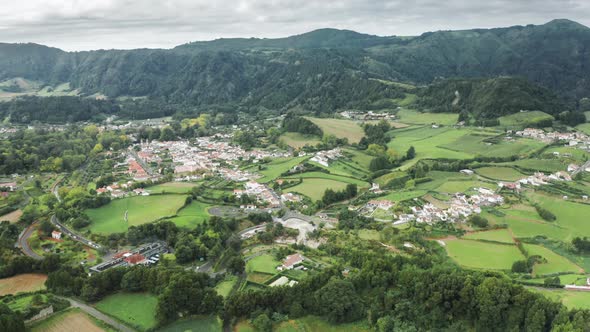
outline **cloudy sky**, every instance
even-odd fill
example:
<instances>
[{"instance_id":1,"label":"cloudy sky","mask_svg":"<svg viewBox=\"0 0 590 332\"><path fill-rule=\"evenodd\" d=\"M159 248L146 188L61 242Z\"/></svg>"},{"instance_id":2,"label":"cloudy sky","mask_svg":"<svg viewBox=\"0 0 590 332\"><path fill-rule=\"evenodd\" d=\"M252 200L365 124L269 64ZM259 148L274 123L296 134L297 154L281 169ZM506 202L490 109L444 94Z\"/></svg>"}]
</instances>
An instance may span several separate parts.
<instances>
[{"instance_id":1,"label":"cloudy sky","mask_svg":"<svg viewBox=\"0 0 590 332\"><path fill-rule=\"evenodd\" d=\"M590 1L586 0L413 0L235 0L231 1L201 0L0 0L0 42L34 42L70 50L79 50L121 48L167 48L190 41L207 40L223 37L280 37L297 34L324 27L347 29L378 35L416 35L426 31L533 24L541 24L555 18L568 18L590 26Z\"/></svg>"}]
</instances>

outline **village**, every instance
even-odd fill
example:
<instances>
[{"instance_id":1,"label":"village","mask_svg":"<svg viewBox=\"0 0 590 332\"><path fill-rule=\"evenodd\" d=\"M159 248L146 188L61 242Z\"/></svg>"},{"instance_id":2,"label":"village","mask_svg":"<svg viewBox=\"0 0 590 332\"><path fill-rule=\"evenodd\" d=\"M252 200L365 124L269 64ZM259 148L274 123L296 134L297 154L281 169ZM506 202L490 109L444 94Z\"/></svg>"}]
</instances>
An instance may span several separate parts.
<instances>
[{"instance_id":1,"label":"village","mask_svg":"<svg viewBox=\"0 0 590 332\"><path fill-rule=\"evenodd\" d=\"M548 144L556 142L563 141L567 142L567 146L574 147L588 151L590 148L590 137L584 133L576 131L574 132L568 132L564 133L555 131L553 132L547 132L541 129L531 128L527 128L520 131L513 132L517 136L535 139ZM507 133L512 133L512 130Z\"/></svg>"}]
</instances>

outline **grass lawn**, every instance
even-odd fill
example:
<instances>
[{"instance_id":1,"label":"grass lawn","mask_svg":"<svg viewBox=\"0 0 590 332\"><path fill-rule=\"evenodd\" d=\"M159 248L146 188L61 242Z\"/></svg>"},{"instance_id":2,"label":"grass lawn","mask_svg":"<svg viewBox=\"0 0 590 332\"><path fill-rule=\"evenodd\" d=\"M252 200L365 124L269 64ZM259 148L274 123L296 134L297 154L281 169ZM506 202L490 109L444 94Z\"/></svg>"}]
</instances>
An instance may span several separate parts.
<instances>
[{"instance_id":1,"label":"grass lawn","mask_svg":"<svg viewBox=\"0 0 590 332\"><path fill-rule=\"evenodd\" d=\"M302 194L308 197L313 201L321 200L324 194L325 190L330 189L337 191L344 190L349 183L330 179L316 178L305 178L302 183L284 190L288 192L293 192Z\"/></svg>"},{"instance_id":2,"label":"grass lawn","mask_svg":"<svg viewBox=\"0 0 590 332\"><path fill-rule=\"evenodd\" d=\"M451 193L464 192L469 190L473 188L479 188L481 187L491 189L493 190L497 188L497 185L492 183L479 181L472 181L469 180L465 181L446 181L435 190L439 192Z\"/></svg>"},{"instance_id":3,"label":"grass lawn","mask_svg":"<svg viewBox=\"0 0 590 332\"><path fill-rule=\"evenodd\" d=\"M277 268L281 263L276 260L272 255L268 254L264 254L250 259L246 264L246 272L259 272L273 274L277 274Z\"/></svg>"},{"instance_id":4,"label":"grass lawn","mask_svg":"<svg viewBox=\"0 0 590 332\"><path fill-rule=\"evenodd\" d=\"M567 308L572 309L590 309L590 292L576 291L569 291L561 289L551 289L532 287L526 287L531 290L542 294L549 298L560 302L564 304Z\"/></svg>"},{"instance_id":5,"label":"grass lawn","mask_svg":"<svg viewBox=\"0 0 590 332\"><path fill-rule=\"evenodd\" d=\"M186 193L190 192L191 188L195 187L197 184L186 182L170 182L166 183L160 184L146 188L146 190L152 193Z\"/></svg>"},{"instance_id":6,"label":"grass lawn","mask_svg":"<svg viewBox=\"0 0 590 332\"><path fill-rule=\"evenodd\" d=\"M300 133L292 132L288 132L281 135L279 139L289 146L294 147L292 148L298 149L303 147L307 145L314 146L321 142L320 138L314 135L305 135Z\"/></svg>"},{"instance_id":7,"label":"grass lawn","mask_svg":"<svg viewBox=\"0 0 590 332\"><path fill-rule=\"evenodd\" d=\"M524 259L524 257L515 245L506 245L483 242L471 240L447 240L445 247L449 256L460 265L470 268L483 269L510 270L515 261Z\"/></svg>"},{"instance_id":8,"label":"grass lawn","mask_svg":"<svg viewBox=\"0 0 590 332\"><path fill-rule=\"evenodd\" d=\"M496 180L511 181L516 181L527 176L510 167L482 167L475 169L476 173L484 177Z\"/></svg>"},{"instance_id":9,"label":"grass lawn","mask_svg":"<svg viewBox=\"0 0 590 332\"><path fill-rule=\"evenodd\" d=\"M510 233L507 229L497 229L499 230L484 231L471 233L463 236L464 239L479 240L483 240L499 242L506 243L515 243Z\"/></svg>"},{"instance_id":10,"label":"grass lawn","mask_svg":"<svg viewBox=\"0 0 590 332\"><path fill-rule=\"evenodd\" d=\"M359 238L366 240L373 240L378 241L381 239L380 236L379 232L376 230L375 230L362 229L358 231L358 234Z\"/></svg>"},{"instance_id":11,"label":"grass lawn","mask_svg":"<svg viewBox=\"0 0 590 332\"><path fill-rule=\"evenodd\" d=\"M265 169L258 171L256 171L264 176L257 180L257 181L261 183L266 183L279 177L283 173L291 169L295 166L312 157L310 156L304 156L302 157L288 158L284 158L276 159L267 164L264 164Z\"/></svg>"},{"instance_id":12,"label":"grass lawn","mask_svg":"<svg viewBox=\"0 0 590 332\"><path fill-rule=\"evenodd\" d=\"M179 320L169 325L157 330L159 332L214 332L212 331L221 332L222 330L222 321L218 317L210 316L199 316L191 318Z\"/></svg>"},{"instance_id":13,"label":"grass lawn","mask_svg":"<svg viewBox=\"0 0 590 332\"><path fill-rule=\"evenodd\" d=\"M216 285L215 288L218 294L224 297L227 297L238 280L236 276L229 276L231 277L227 277Z\"/></svg>"},{"instance_id":14,"label":"grass lawn","mask_svg":"<svg viewBox=\"0 0 590 332\"><path fill-rule=\"evenodd\" d=\"M301 318L285 321L277 325L274 331L285 332L297 332L301 331L318 332L338 332L342 331L359 332L372 331L365 320L361 320L357 322L352 323L335 325L328 322L317 316L307 316Z\"/></svg>"},{"instance_id":15,"label":"grass lawn","mask_svg":"<svg viewBox=\"0 0 590 332\"><path fill-rule=\"evenodd\" d=\"M117 293L107 297L96 303L96 308L103 312L119 319L124 322L137 327L142 330L146 330L155 326L157 322L156 321L155 314L157 302L157 297L154 295L146 293Z\"/></svg>"},{"instance_id":16,"label":"grass lawn","mask_svg":"<svg viewBox=\"0 0 590 332\"><path fill-rule=\"evenodd\" d=\"M103 323L96 320L79 309L75 308L60 312L51 316L32 325L29 330L32 332L80 332L78 331L91 332L116 331L109 327L108 327Z\"/></svg>"},{"instance_id":17,"label":"grass lawn","mask_svg":"<svg viewBox=\"0 0 590 332\"><path fill-rule=\"evenodd\" d=\"M539 276L561 272L569 272L578 273L583 272L580 267L571 262L566 258L557 254L550 250L540 245L524 244L524 248L525 248L529 255L538 255L546 259L548 261L545 263L538 263L534 265L533 270L533 275Z\"/></svg>"},{"instance_id":18,"label":"grass lawn","mask_svg":"<svg viewBox=\"0 0 590 332\"><path fill-rule=\"evenodd\" d=\"M380 197L379 199L384 199L389 200L395 202L403 201L415 198L420 197L426 194L428 192L425 190L409 190L407 191L399 191L393 192L385 196Z\"/></svg>"},{"instance_id":19,"label":"grass lawn","mask_svg":"<svg viewBox=\"0 0 590 332\"><path fill-rule=\"evenodd\" d=\"M354 121L350 120L327 118L322 118L304 117L309 120L318 126L322 130L324 134L333 135L339 138L347 138L349 143L358 143L364 135L364 132L361 126Z\"/></svg>"},{"instance_id":20,"label":"grass lawn","mask_svg":"<svg viewBox=\"0 0 590 332\"><path fill-rule=\"evenodd\" d=\"M193 200L189 205L184 207L179 210L176 217L169 218L170 220L180 227L193 228L209 219L210 215L207 211L211 205L198 201Z\"/></svg>"},{"instance_id":21,"label":"grass lawn","mask_svg":"<svg viewBox=\"0 0 590 332\"><path fill-rule=\"evenodd\" d=\"M457 123L458 117L458 113L422 113L414 110L406 109L402 109L397 112L397 116L399 121L403 123L412 124L431 124L433 123L445 125L452 125Z\"/></svg>"},{"instance_id":22,"label":"grass lawn","mask_svg":"<svg viewBox=\"0 0 590 332\"><path fill-rule=\"evenodd\" d=\"M5 302L11 310L15 311L19 310L21 311L23 310L30 305L32 300L35 295L28 295L30 296L25 296L9 302L7 303ZM41 294L42 299L43 303L46 303L47 299L47 295L43 294Z\"/></svg>"},{"instance_id":23,"label":"grass lawn","mask_svg":"<svg viewBox=\"0 0 590 332\"><path fill-rule=\"evenodd\" d=\"M184 204L187 196L182 195L151 195L149 196L137 196L113 200L108 204L96 209L88 209L84 212L89 216L92 221L90 228L91 232L105 234L126 232L129 227L149 223L167 216L175 215ZM124 219L126 210L128 213L128 221Z\"/></svg>"}]
</instances>

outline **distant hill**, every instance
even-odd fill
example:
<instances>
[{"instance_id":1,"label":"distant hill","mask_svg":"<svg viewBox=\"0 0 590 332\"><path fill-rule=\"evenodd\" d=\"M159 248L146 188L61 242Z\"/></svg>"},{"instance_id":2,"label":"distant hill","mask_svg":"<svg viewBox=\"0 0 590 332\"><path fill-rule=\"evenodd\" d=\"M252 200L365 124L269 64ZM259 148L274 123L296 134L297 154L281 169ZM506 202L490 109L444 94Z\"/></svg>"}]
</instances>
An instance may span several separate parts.
<instances>
[{"instance_id":1,"label":"distant hill","mask_svg":"<svg viewBox=\"0 0 590 332\"><path fill-rule=\"evenodd\" d=\"M543 25L516 26L505 28L429 32L416 37L379 37L346 30L322 29L295 36L275 39L220 39L215 41L190 43L171 49L104 50L84 52L69 52L34 44L0 44L0 82L17 77L52 85L69 82L72 89L78 89L83 95L102 94L112 98L122 96L146 96L168 103L192 105L237 105L252 109L260 108L278 110L303 109L317 113L329 113L341 108L364 108L381 101L403 97L403 87L382 83L388 81L427 85L433 82L454 77L477 78L519 77L550 90L575 107L579 99L590 95L590 28L568 20L555 20ZM520 107L542 107L528 95L548 94L540 90L533 92L520 81L493 80L493 94L477 93L485 97L511 96L525 100L514 100L494 114L489 102L475 103L475 98L467 104L480 117L496 117ZM519 84L516 92L509 91L512 83ZM559 107L553 100L547 107ZM551 101L551 97L541 100Z\"/></svg>"},{"instance_id":2,"label":"distant hill","mask_svg":"<svg viewBox=\"0 0 590 332\"><path fill-rule=\"evenodd\" d=\"M490 79L451 79L437 82L422 89L418 92L419 97L416 104L420 109L432 112L453 112L457 113L464 112L476 119L492 119L526 110L541 111L550 114L555 115L565 110L566 106L559 97L547 89L531 83L524 79L503 77Z\"/></svg>"}]
</instances>

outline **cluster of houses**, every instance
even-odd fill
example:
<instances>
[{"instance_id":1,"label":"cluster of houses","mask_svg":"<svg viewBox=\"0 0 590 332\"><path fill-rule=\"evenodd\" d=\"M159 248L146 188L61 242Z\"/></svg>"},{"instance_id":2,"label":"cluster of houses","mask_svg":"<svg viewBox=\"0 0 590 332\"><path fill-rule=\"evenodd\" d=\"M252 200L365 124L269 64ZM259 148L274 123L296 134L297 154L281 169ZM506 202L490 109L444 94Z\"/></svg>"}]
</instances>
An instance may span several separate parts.
<instances>
[{"instance_id":1,"label":"cluster of houses","mask_svg":"<svg viewBox=\"0 0 590 332\"><path fill-rule=\"evenodd\" d=\"M149 196L149 192L142 188L131 189L133 184L132 180L127 182L119 184L120 183L114 183L110 185L96 189L97 194L109 194L113 198L120 198L134 195L141 196Z\"/></svg>"},{"instance_id":2,"label":"cluster of houses","mask_svg":"<svg viewBox=\"0 0 590 332\"><path fill-rule=\"evenodd\" d=\"M490 206L494 206L502 204L504 200L502 196L497 194L493 191L486 188L476 188L477 194L469 196L460 193L456 193L450 201L450 206L445 209L437 207L429 202L422 207L416 206L411 207L412 213L406 214L401 214L397 216L398 220L393 224L402 224L414 220L420 223L427 223L429 224L440 221L455 222L463 219L473 214L481 213L481 207Z\"/></svg>"},{"instance_id":3,"label":"cluster of houses","mask_svg":"<svg viewBox=\"0 0 590 332\"><path fill-rule=\"evenodd\" d=\"M330 162L342 157L342 154L340 148L336 148L331 150L321 151L316 152L314 156L310 159L310 161L315 162L323 166L328 167Z\"/></svg>"},{"instance_id":4,"label":"cluster of houses","mask_svg":"<svg viewBox=\"0 0 590 332\"><path fill-rule=\"evenodd\" d=\"M525 130L515 132L516 137L517 136L535 139L546 143L550 143L560 141L566 141L568 146L575 147L587 150L590 150L590 137L584 133L578 132L568 132L564 133L560 132L546 132L542 129L530 128L523 129Z\"/></svg>"},{"instance_id":5,"label":"cluster of houses","mask_svg":"<svg viewBox=\"0 0 590 332\"><path fill-rule=\"evenodd\" d=\"M273 208L277 208L281 206L281 198L270 188L266 185L253 181L249 181L244 184L244 189L234 189L234 194L237 198L241 198L243 195L247 195L251 197L255 197L257 201L260 205L264 205ZM248 205L246 206L241 206L241 208L248 209L254 209L257 207L254 205Z\"/></svg>"},{"instance_id":6,"label":"cluster of houses","mask_svg":"<svg viewBox=\"0 0 590 332\"><path fill-rule=\"evenodd\" d=\"M547 175L541 172L536 172L532 175L519 180L515 182L499 182L498 185L499 187L515 191L520 191L523 185L539 186L548 184L552 181L571 181L572 179L569 173L562 171L560 171L555 173Z\"/></svg>"},{"instance_id":7,"label":"cluster of houses","mask_svg":"<svg viewBox=\"0 0 590 332\"><path fill-rule=\"evenodd\" d=\"M140 149L138 156L143 160L147 162L158 162L162 159L159 156L163 153L168 153L174 164L174 170L178 175L199 172L219 175L226 179L240 182L255 178L258 175L245 171L239 170L235 162L241 160L250 160L255 164L265 158L275 158L288 157L288 152L253 150L247 151L238 146L234 146L229 143L230 135L216 134L218 135L207 137L198 137L194 145L185 140L179 141L171 141L161 142L157 141L147 142L142 141L139 145Z\"/></svg>"},{"instance_id":8,"label":"cluster of houses","mask_svg":"<svg viewBox=\"0 0 590 332\"><path fill-rule=\"evenodd\" d=\"M90 268L90 273L99 273L112 268L117 267L132 266L140 264L143 265L149 265L156 264L160 258L160 254L167 253L168 249L164 242L155 242L153 243L145 244L135 249L127 251L123 251L116 254L109 260Z\"/></svg>"},{"instance_id":9,"label":"cluster of houses","mask_svg":"<svg viewBox=\"0 0 590 332\"><path fill-rule=\"evenodd\" d=\"M360 111L344 111L339 114L348 119L367 121L374 120L393 120L396 118L394 114L386 112Z\"/></svg>"}]
</instances>

